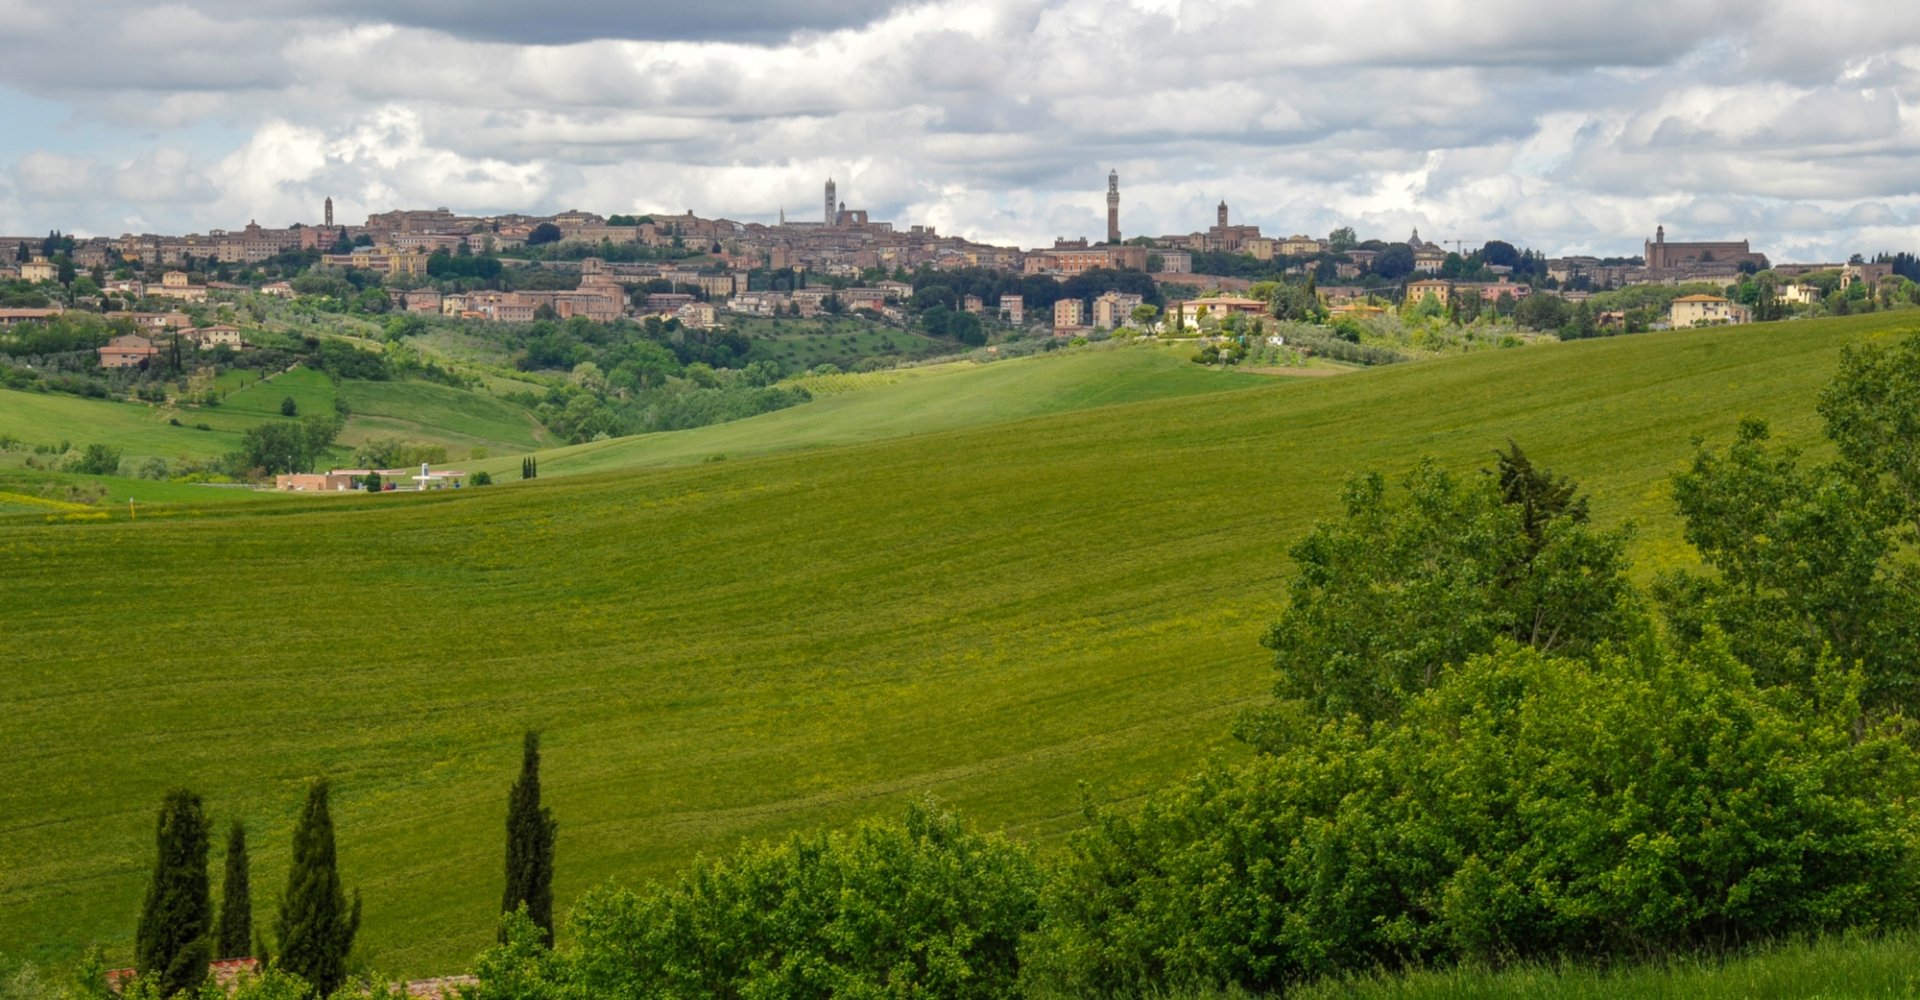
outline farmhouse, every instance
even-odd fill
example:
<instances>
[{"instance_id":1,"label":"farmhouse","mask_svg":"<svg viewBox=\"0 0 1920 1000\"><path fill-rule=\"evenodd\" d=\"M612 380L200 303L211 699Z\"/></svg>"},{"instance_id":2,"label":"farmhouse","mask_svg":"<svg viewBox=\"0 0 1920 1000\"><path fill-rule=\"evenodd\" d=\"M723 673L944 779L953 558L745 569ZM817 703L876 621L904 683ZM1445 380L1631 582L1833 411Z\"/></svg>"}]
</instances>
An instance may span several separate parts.
<instances>
[{"instance_id":1,"label":"farmhouse","mask_svg":"<svg viewBox=\"0 0 1920 1000\"><path fill-rule=\"evenodd\" d=\"M1696 326L1740 323L1745 321L1745 310L1732 304L1724 297L1700 294L1675 298L1670 304L1670 327L1677 329Z\"/></svg>"},{"instance_id":2,"label":"farmhouse","mask_svg":"<svg viewBox=\"0 0 1920 1000\"><path fill-rule=\"evenodd\" d=\"M134 334L127 334L112 338L107 345L97 349L100 367L113 369L142 367L158 352L151 340Z\"/></svg>"},{"instance_id":3,"label":"farmhouse","mask_svg":"<svg viewBox=\"0 0 1920 1000\"><path fill-rule=\"evenodd\" d=\"M244 345L240 329L226 325L216 325L187 331L182 335L187 339L198 344L199 350L211 350L221 346L226 346L239 351Z\"/></svg>"}]
</instances>

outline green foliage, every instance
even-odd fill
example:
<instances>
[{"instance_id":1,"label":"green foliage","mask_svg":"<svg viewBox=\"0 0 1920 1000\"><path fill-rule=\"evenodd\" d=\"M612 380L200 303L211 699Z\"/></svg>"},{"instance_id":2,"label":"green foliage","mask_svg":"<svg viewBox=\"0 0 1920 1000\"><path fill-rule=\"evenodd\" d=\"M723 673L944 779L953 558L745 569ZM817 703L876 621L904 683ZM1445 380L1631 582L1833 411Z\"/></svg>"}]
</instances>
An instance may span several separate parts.
<instances>
[{"instance_id":1,"label":"green foliage","mask_svg":"<svg viewBox=\"0 0 1920 1000\"><path fill-rule=\"evenodd\" d=\"M156 834L156 859L136 931L136 963L140 973L153 978L162 996L196 988L205 977L214 946L211 936L214 915L207 870L208 826L200 797L184 788L168 791L160 811Z\"/></svg>"},{"instance_id":2,"label":"green foliage","mask_svg":"<svg viewBox=\"0 0 1920 1000\"><path fill-rule=\"evenodd\" d=\"M1343 493L1344 517L1320 525L1290 551L1299 571L1290 586L1288 608L1263 641L1275 654L1279 697L1303 702L1316 715L1355 713L1368 720L1391 718L1407 698L1436 684L1445 670L1489 649L1501 637L1547 652L1578 654L1621 632L1634 615L1626 573L1625 532L1599 532L1586 525L1585 504L1572 499L1572 486L1534 469L1516 447L1501 457L1500 472L1463 480L1426 461L1393 492L1379 473L1349 479ZM1286 738L1268 730L1275 718L1254 716L1242 723L1242 735L1257 745L1271 747Z\"/></svg>"},{"instance_id":3,"label":"green foliage","mask_svg":"<svg viewBox=\"0 0 1920 1000\"><path fill-rule=\"evenodd\" d=\"M288 396L283 399L280 405L279 409L282 416L292 417L298 414L298 405L296 400L292 396Z\"/></svg>"},{"instance_id":4,"label":"green foliage","mask_svg":"<svg viewBox=\"0 0 1920 1000\"><path fill-rule=\"evenodd\" d=\"M557 242L563 237L562 231L555 225L549 222L543 222L534 227L526 237L525 244L530 247Z\"/></svg>"},{"instance_id":5,"label":"green foliage","mask_svg":"<svg viewBox=\"0 0 1920 1000\"><path fill-rule=\"evenodd\" d=\"M493 484L493 477L487 470L477 470L469 477L469 481L472 486L487 486Z\"/></svg>"},{"instance_id":6,"label":"green foliage","mask_svg":"<svg viewBox=\"0 0 1920 1000\"><path fill-rule=\"evenodd\" d=\"M687 996L884 997L986 998L1015 996L1019 938L1036 924L1039 871L1024 847L968 831L957 817L930 804L915 804L900 822L865 822L850 830L794 837L783 843L745 847L727 859L697 861L675 884L640 892L604 888L588 894L573 911L568 927L577 943L570 978L585 995L601 998Z\"/></svg>"},{"instance_id":7,"label":"green foliage","mask_svg":"<svg viewBox=\"0 0 1920 1000\"><path fill-rule=\"evenodd\" d=\"M1729 636L1736 654L1754 665L1766 682L1809 686L1823 657L1836 656L1845 664L1864 663L1870 683L1869 702L1877 707L1920 704L1920 592L1913 567L1897 562L1899 510L1872 480L1841 464L1802 469L1796 449L1771 446L1766 423L1748 419L1724 454L1702 447L1688 469L1674 476L1674 500L1686 520L1686 538L1717 573L1711 577L1676 572L1663 576L1655 590L1680 637L1698 640L1712 624Z\"/></svg>"},{"instance_id":8,"label":"green foliage","mask_svg":"<svg viewBox=\"0 0 1920 1000\"><path fill-rule=\"evenodd\" d=\"M1845 460L1880 482L1897 503L1910 527L1920 537L1920 335L1911 335L1892 347L1873 345L1850 345L1842 351L1839 373L1823 392L1818 405L1829 436Z\"/></svg>"},{"instance_id":9,"label":"green foliage","mask_svg":"<svg viewBox=\"0 0 1920 1000\"><path fill-rule=\"evenodd\" d=\"M392 374L381 354L359 348L344 340L324 337L313 349L310 359L315 368L341 379L386 380Z\"/></svg>"},{"instance_id":10,"label":"green foliage","mask_svg":"<svg viewBox=\"0 0 1920 1000\"><path fill-rule=\"evenodd\" d=\"M230 457L229 463L236 471L257 470L266 475L288 472L305 472L313 470L326 456L344 424L338 417L311 415L297 422L276 422L257 425L244 433L241 440L241 449Z\"/></svg>"},{"instance_id":11,"label":"green foliage","mask_svg":"<svg viewBox=\"0 0 1920 1000\"><path fill-rule=\"evenodd\" d=\"M549 809L541 804L539 736L529 731L524 738L522 768L519 776L510 790L506 823L505 888L502 903L502 913L524 912L541 931L545 942L551 945L554 926L552 888L554 847L557 825Z\"/></svg>"},{"instance_id":12,"label":"green foliage","mask_svg":"<svg viewBox=\"0 0 1920 1000\"><path fill-rule=\"evenodd\" d=\"M66 463L66 470L85 475L109 476L118 474L122 452L120 448L100 443L92 443Z\"/></svg>"},{"instance_id":13,"label":"green foliage","mask_svg":"<svg viewBox=\"0 0 1920 1000\"><path fill-rule=\"evenodd\" d=\"M214 940L214 957L220 959L251 957L254 938L250 885L250 868L244 824L236 820L231 826L226 846L222 898Z\"/></svg>"},{"instance_id":14,"label":"green foliage","mask_svg":"<svg viewBox=\"0 0 1920 1000\"><path fill-rule=\"evenodd\" d=\"M1133 819L1108 814L1077 838L1046 894L1046 926L1030 950L1036 978L1082 992L1225 984L1265 990L1328 974L1429 963L1664 953L1828 928L1900 926L1920 912L1920 843L1904 805L1920 787L1920 759L1898 727L1857 728L1858 674L1828 673L1817 698L1764 689L1722 644L1704 643L1683 657L1642 636L1625 652L1567 661L1503 642L1412 699L1395 726L1330 720L1303 731L1295 745L1236 769L1217 768L1150 800Z\"/></svg>"},{"instance_id":15,"label":"green foliage","mask_svg":"<svg viewBox=\"0 0 1920 1000\"><path fill-rule=\"evenodd\" d=\"M277 967L309 982L322 994L333 992L345 982L347 958L362 915L357 890L349 906L338 871L334 832L328 803L329 783L322 777L311 784L295 829L286 890L283 894L274 931L278 946Z\"/></svg>"}]
</instances>

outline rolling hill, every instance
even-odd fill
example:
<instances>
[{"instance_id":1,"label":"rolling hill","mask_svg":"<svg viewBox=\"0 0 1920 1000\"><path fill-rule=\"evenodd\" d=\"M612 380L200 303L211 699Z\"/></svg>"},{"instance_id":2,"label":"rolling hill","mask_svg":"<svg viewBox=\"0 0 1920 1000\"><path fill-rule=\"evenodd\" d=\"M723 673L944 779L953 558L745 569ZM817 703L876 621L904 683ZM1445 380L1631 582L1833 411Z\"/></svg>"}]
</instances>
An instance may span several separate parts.
<instances>
[{"instance_id":1,"label":"rolling hill","mask_svg":"<svg viewBox=\"0 0 1920 1000\"><path fill-rule=\"evenodd\" d=\"M602 880L664 876L695 852L794 828L896 810L903 798L931 791L982 823L1045 843L1078 823L1081 782L1097 801L1125 801L1231 746L1227 725L1269 687L1259 636L1280 605L1290 544L1335 506L1341 477L1359 469L1401 470L1425 454L1468 471L1509 439L1591 491L1598 520L1638 522L1641 570L1688 558L1666 504L1666 476L1687 457L1693 434L1724 440L1742 415L1770 417L1784 439L1815 442L1813 400L1845 342L1909 329L1905 314L1567 343L1196 395L1161 388L1214 373L1186 369L1098 408L1037 404L1028 418L955 429L965 393L913 410L919 380L716 428L690 446L619 441L542 460L543 473L580 457L579 474L449 493L188 508L131 522L48 524L33 515L0 517L8 730L0 805L0 940L55 958L95 940L126 956L151 848L153 809L168 786L202 791L217 822L241 816L253 824L258 911L268 914L282 882L292 816L309 775L332 775L344 878L366 894L365 955L382 970L425 973L459 966L492 938L506 791L524 727L546 731L546 794L560 822L557 896L562 903ZM1036 366L988 365L979 378L1044 379ZM618 466L692 461L721 452L729 461L645 470ZM745 458L783 436L789 451Z\"/></svg>"}]
</instances>

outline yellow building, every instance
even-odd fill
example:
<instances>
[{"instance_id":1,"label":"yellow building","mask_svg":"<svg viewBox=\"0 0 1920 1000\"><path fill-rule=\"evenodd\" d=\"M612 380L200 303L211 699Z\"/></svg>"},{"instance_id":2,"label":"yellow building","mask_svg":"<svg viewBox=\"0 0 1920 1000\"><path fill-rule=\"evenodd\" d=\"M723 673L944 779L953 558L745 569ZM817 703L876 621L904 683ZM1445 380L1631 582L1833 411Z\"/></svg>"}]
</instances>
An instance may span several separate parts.
<instances>
[{"instance_id":1,"label":"yellow building","mask_svg":"<svg viewBox=\"0 0 1920 1000\"><path fill-rule=\"evenodd\" d=\"M1670 326L1675 329L1711 325L1722 325L1744 322L1744 311L1734 306L1724 297L1700 294L1675 298L1670 304Z\"/></svg>"}]
</instances>

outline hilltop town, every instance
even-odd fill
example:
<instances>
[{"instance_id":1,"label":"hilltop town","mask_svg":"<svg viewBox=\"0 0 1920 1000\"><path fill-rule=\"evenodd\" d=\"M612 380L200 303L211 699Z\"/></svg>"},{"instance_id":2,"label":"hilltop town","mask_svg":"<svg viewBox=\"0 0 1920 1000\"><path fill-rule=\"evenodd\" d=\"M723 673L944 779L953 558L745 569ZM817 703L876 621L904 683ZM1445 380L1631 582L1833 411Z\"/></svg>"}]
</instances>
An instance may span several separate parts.
<instances>
[{"instance_id":1,"label":"hilltop town","mask_svg":"<svg viewBox=\"0 0 1920 1000\"><path fill-rule=\"evenodd\" d=\"M0 236L0 282L10 285L0 323L28 322L71 308L130 311L144 333L185 327L180 313L141 306L202 303L211 295L248 291L289 300L303 293L291 280L309 272L346 277L356 294L378 288L387 301L355 300L358 308L499 322L578 317L598 322L655 316L702 329L721 324L726 314L776 316L864 310L899 322L915 292L913 273L975 270L1063 281L1092 272L1139 272L1172 299L1248 291L1255 281L1310 283L1328 308L1470 300L1508 307L1543 291L1574 305L1601 291L1647 285L1710 284L1730 288L1761 275L1770 279L1744 297L1700 296L1665 316L1646 317L1650 325L1680 326L1770 318L1779 306L1813 306L1860 283L1874 291L1902 270L1900 258L1775 264L1745 241L1669 242L1662 226L1633 258L1545 257L1498 239L1471 250L1461 241L1359 239L1349 227L1321 237L1264 234L1259 226L1235 223L1224 200L1210 225L1184 234L1123 237L1119 176L1108 175L1106 239L1061 238L1045 248L994 246L918 224L900 227L848 206L828 178L818 219L781 218L773 225L695 215L629 215L571 211L550 215L461 215L446 208L390 210L351 224L337 221L330 198L312 222L181 235L129 234L115 237ZM1033 301L1021 292L958 297L950 307L1020 328L1034 321L1066 335L1133 325L1135 309L1148 297L1135 288L1100 301ZM1265 313L1269 304L1229 295L1213 312ZM201 346L232 341L232 332L218 329ZM550 272L542 281L514 281L515 272ZM1625 314L1597 319L1625 326ZM102 361L122 365L130 354Z\"/></svg>"}]
</instances>

